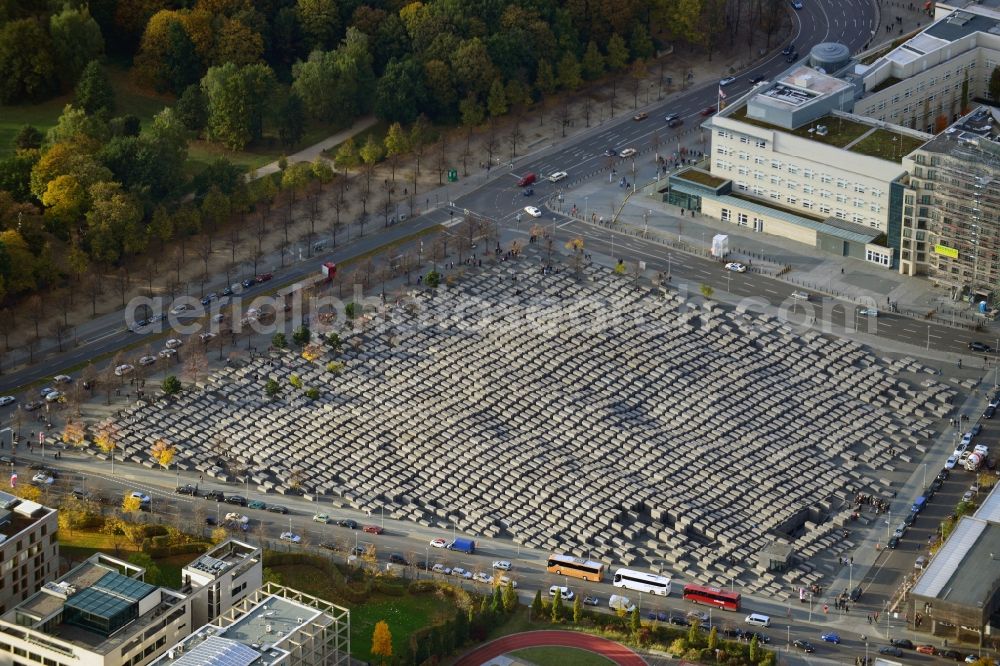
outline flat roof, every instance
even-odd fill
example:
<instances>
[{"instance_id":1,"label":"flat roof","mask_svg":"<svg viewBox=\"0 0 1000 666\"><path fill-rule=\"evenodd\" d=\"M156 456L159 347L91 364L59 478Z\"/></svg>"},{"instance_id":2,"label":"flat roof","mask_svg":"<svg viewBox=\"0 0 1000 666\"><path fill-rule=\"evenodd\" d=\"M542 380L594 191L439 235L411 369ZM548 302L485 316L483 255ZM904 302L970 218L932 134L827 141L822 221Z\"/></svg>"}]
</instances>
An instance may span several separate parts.
<instances>
[{"instance_id":1,"label":"flat roof","mask_svg":"<svg viewBox=\"0 0 1000 666\"><path fill-rule=\"evenodd\" d=\"M948 43L952 42L977 32L997 33L1000 22L995 18L964 9L953 12L940 20L933 23L921 33Z\"/></svg>"},{"instance_id":2,"label":"flat roof","mask_svg":"<svg viewBox=\"0 0 1000 666\"><path fill-rule=\"evenodd\" d=\"M15 537L47 516L55 512L56 510L35 502L23 499L5 492L0 491L0 544Z\"/></svg>"},{"instance_id":3,"label":"flat roof","mask_svg":"<svg viewBox=\"0 0 1000 666\"><path fill-rule=\"evenodd\" d=\"M986 606L992 593L989 585L984 585L984 581L990 581L1000 579L1000 558L996 557L1000 550L1000 525L975 517L962 517L945 543L912 589L912 594L956 604L981 608ZM968 566L967 562L975 562L977 566Z\"/></svg>"},{"instance_id":4,"label":"flat roof","mask_svg":"<svg viewBox=\"0 0 1000 666\"><path fill-rule=\"evenodd\" d=\"M253 559L254 556L259 554L259 548L233 539L229 539L194 560L186 566L184 570L193 570L216 577L238 565Z\"/></svg>"},{"instance_id":5,"label":"flat roof","mask_svg":"<svg viewBox=\"0 0 1000 666\"><path fill-rule=\"evenodd\" d=\"M1000 157L1000 108L982 105L957 121L933 139L922 146L922 150L966 158L971 150L978 149L996 153Z\"/></svg>"}]
</instances>

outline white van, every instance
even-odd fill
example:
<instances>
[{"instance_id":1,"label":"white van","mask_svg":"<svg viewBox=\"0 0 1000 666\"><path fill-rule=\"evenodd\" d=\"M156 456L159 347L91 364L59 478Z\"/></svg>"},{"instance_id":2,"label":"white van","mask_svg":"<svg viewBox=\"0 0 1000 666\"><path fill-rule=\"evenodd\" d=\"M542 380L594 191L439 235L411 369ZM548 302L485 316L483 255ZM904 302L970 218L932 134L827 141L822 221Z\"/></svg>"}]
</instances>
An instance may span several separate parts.
<instances>
[{"instance_id":1,"label":"white van","mask_svg":"<svg viewBox=\"0 0 1000 666\"><path fill-rule=\"evenodd\" d=\"M801 291L795 291L791 294L791 298L799 300L803 300L807 301L810 300L810 296L807 292Z\"/></svg>"},{"instance_id":2,"label":"white van","mask_svg":"<svg viewBox=\"0 0 1000 666\"><path fill-rule=\"evenodd\" d=\"M616 611L623 610L627 612L631 612L635 610L635 605L631 603L627 597L618 595L611 595L609 599L609 606L611 609Z\"/></svg>"},{"instance_id":3,"label":"white van","mask_svg":"<svg viewBox=\"0 0 1000 666\"><path fill-rule=\"evenodd\" d=\"M763 627L770 627L770 618L765 615L754 613L750 613L745 619L746 624Z\"/></svg>"}]
</instances>

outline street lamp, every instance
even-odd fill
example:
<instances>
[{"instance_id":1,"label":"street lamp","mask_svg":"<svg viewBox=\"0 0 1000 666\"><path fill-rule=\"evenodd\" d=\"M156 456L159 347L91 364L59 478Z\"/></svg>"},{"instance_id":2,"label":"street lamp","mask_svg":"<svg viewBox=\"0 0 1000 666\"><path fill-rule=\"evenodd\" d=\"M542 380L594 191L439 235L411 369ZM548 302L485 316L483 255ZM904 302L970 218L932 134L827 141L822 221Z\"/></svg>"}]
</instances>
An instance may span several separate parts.
<instances>
[{"instance_id":1,"label":"street lamp","mask_svg":"<svg viewBox=\"0 0 1000 666\"><path fill-rule=\"evenodd\" d=\"M584 219L585 221L588 217L589 209L589 197L585 196L585 211Z\"/></svg>"}]
</instances>

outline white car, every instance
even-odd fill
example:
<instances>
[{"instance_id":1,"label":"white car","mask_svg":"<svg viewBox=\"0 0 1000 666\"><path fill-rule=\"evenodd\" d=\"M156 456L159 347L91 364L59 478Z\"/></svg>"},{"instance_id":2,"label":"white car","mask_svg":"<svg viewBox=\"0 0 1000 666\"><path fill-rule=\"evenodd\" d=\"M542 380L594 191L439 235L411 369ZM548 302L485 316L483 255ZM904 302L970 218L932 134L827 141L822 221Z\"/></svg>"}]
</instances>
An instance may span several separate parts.
<instances>
[{"instance_id":1,"label":"white car","mask_svg":"<svg viewBox=\"0 0 1000 666\"><path fill-rule=\"evenodd\" d=\"M170 309L170 313L176 315L183 313L188 310L193 309L193 306L189 304L180 304Z\"/></svg>"},{"instance_id":2,"label":"white car","mask_svg":"<svg viewBox=\"0 0 1000 666\"><path fill-rule=\"evenodd\" d=\"M114 374L120 377L129 374L134 370L134 366L130 364L121 364L114 369Z\"/></svg>"},{"instance_id":3,"label":"white car","mask_svg":"<svg viewBox=\"0 0 1000 666\"><path fill-rule=\"evenodd\" d=\"M55 402L59 401L62 397L62 393L60 391L52 390L45 395L46 402Z\"/></svg>"},{"instance_id":4,"label":"white car","mask_svg":"<svg viewBox=\"0 0 1000 666\"><path fill-rule=\"evenodd\" d=\"M473 580L478 583L492 584L493 578L487 574L483 572L479 572L473 575Z\"/></svg>"},{"instance_id":5,"label":"white car","mask_svg":"<svg viewBox=\"0 0 1000 666\"><path fill-rule=\"evenodd\" d=\"M526 206L524 209L527 214L533 217L538 218L542 216L541 210L534 206Z\"/></svg>"},{"instance_id":6,"label":"white car","mask_svg":"<svg viewBox=\"0 0 1000 666\"><path fill-rule=\"evenodd\" d=\"M54 376L53 380L56 383L70 383L74 380L69 375L62 374Z\"/></svg>"},{"instance_id":7,"label":"white car","mask_svg":"<svg viewBox=\"0 0 1000 666\"><path fill-rule=\"evenodd\" d=\"M791 294L791 298L798 300L803 300L807 301L811 299L808 293L803 291L795 291Z\"/></svg>"},{"instance_id":8,"label":"white car","mask_svg":"<svg viewBox=\"0 0 1000 666\"><path fill-rule=\"evenodd\" d=\"M865 317L876 318L878 317L878 313L877 309L873 308L859 308L857 312L859 317Z\"/></svg>"},{"instance_id":9,"label":"white car","mask_svg":"<svg viewBox=\"0 0 1000 666\"><path fill-rule=\"evenodd\" d=\"M731 77L726 77L720 80L719 86L726 86L731 84L736 81L736 77L729 76Z\"/></svg>"},{"instance_id":10,"label":"white car","mask_svg":"<svg viewBox=\"0 0 1000 666\"><path fill-rule=\"evenodd\" d=\"M139 366L148 366L156 363L156 357L152 356L143 356L138 360Z\"/></svg>"},{"instance_id":11,"label":"white car","mask_svg":"<svg viewBox=\"0 0 1000 666\"><path fill-rule=\"evenodd\" d=\"M33 476L32 481L33 483L40 484L51 485L54 481L53 477L45 471L40 471Z\"/></svg>"},{"instance_id":12,"label":"white car","mask_svg":"<svg viewBox=\"0 0 1000 666\"><path fill-rule=\"evenodd\" d=\"M200 338L203 343L206 343L217 337L217 334L210 332L206 332L199 335Z\"/></svg>"},{"instance_id":13,"label":"white car","mask_svg":"<svg viewBox=\"0 0 1000 666\"><path fill-rule=\"evenodd\" d=\"M633 148L627 148L622 150L620 154L621 158L626 158L634 156L638 151Z\"/></svg>"},{"instance_id":14,"label":"white car","mask_svg":"<svg viewBox=\"0 0 1000 666\"><path fill-rule=\"evenodd\" d=\"M451 575L463 578L464 579L469 580L473 578L472 572L466 570L460 567L452 568Z\"/></svg>"},{"instance_id":15,"label":"white car","mask_svg":"<svg viewBox=\"0 0 1000 666\"><path fill-rule=\"evenodd\" d=\"M433 565L432 572L439 573L444 575L448 575L452 572L450 568L440 563L438 563Z\"/></svg>"},{"instance_id":16,"label":"white car","mask_svg":"<svg viewBox=\"0 0 1000 666\"><path fill-rule=\"evenodd\" d=\"M161 350L157 355L162 358L168 358L176 355L178 350L170 348Z\"/></svg>"},{"instance_id":17,"label":"white car","mask_svg":"<svg viewBox=\"0 0 1000 666\"><path fill-rule=\"evenodd\" d=\"M730 271L737 272L741 273L746 272L747 268L744 264L736 262L730 262L725 264L725 268Z\"/></svg>"},{"instance_id":18,"label":"white car","mask_svg":"<svg viewBox=\"0 0 1000 666\"><path fill-rule=\"evenodd\" d=\"M566 601L572 600L575 596L572 590L567 587L563 586L554 585L549 588L549 596L555 596L557 590L560 590L561 600Z\"/></svg>"},{"instance_id":19,"label":"white car","mask_svg":"<svg viewBox=\"0 0 1000 666\"><path fill-rule=\"evenodd\" d=\"M166 341L165 346L170 349L175 349L183 345L183 341L179 339L173 338Z\"/></svg>"},{"instance_id":20,"label":"white car","mask_svg":"<svg viewBox=\"0 0 1000 666\"><path fill-rule=\"evenodd\" d=\"M281 533L279 539L283 541L289 542L295 544L301 543L301 536L294 533L286 531Z\"/></svg>"},{"instance_id":21,"label":"white car","mask_svg":"<svg viewBox=\"0 0 1000 666\"><path fill-rule=\"evenodd\" d=\"M970 490L965 492L962 498L963 503L964 502L968 502L972 500L975 496L975 493Z\"/></svg>"},{"instance_id":22,"label":"white car","mask_svg":"<svg viewBox=\"0 0 1000 666\"><path fill-rule=\"evenodd\" d=\"M946 460L944 467L947 470L951 470L956 466L958 458L953 455Z\"/></svg>"},{"instance_id":23,"label":"white car","mask_svg":"<svg viewBox=\"0 0 1000 666\"><path fill-rule=\"evenodd\" d=\"M551 174L548 178L549 181L554 182L558 182L564 179L568 176L567 172L562 171L558 171Z\"/></svg>"},{"instance_id":24,"label":"white car","mask_svg":"<svg viewBox=\"0 0 1000 666\"><path fill-rule=\"evenodd\" d=\"M138 499L141 504L150 504L151 500L150 496L138 491L133 491L129 493L129 497Z\"/></svg>"},{"instance_id":25,"label":"white car","mask_svg":"<svg viewBox=\"0 0 1000 666\"><path fill-rule=\"evenodd\" d=\"M0 399L0 406L5 406L14 403L17 399L13 396L2 396Z\"/></svg>"},{"instance_id":26,"label":"white car","mask_svg":"<svg viewBox=\"0 0 1000 666\"><path fill-rule=\"evenodd\" d=\"M248 524L250 519L246 516L235 512L231 512L226 514L225 520L231 523Z\"/></svg>"},{"instance_id":27,"label":"white car","mask_svg":"<svg viewBox=\"0 0 1000 666\"><path fill-rule=\"evenodd\" d=\"M504 560L497 560L499 561L494 561L492 565L493 569L499 569L505 571L509 571L512 567L511 562Z\"/></svg>"},{"instance_id":28,"label":"white car","mask_svg":"<svg viewBox=\"0 0 1000 666\"><path fill-rule=\"evenodd\" d=\"M446 548L448 541L442 538L437 538L430 541L429 545L436 548Z\"/></svg>"}]
</instances>

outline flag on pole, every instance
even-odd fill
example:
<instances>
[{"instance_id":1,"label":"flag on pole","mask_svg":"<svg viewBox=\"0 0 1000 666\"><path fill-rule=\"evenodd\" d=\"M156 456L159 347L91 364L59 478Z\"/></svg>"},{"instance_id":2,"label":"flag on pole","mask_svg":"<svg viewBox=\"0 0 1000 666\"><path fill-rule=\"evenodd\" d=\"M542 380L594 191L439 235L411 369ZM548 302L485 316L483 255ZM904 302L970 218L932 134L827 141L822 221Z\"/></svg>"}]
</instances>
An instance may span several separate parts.
<instances>
[{"instance_id":1,"label":"flag on pole","mask_svg":"<svg viewBox=\"0 0 1000 666\"><path fill-rule=\"evenodd\" d=\"M10 485L12 488L16 487L18 476L16 472L12 472L10 478Z\"/></svg>"}]
</instances>

